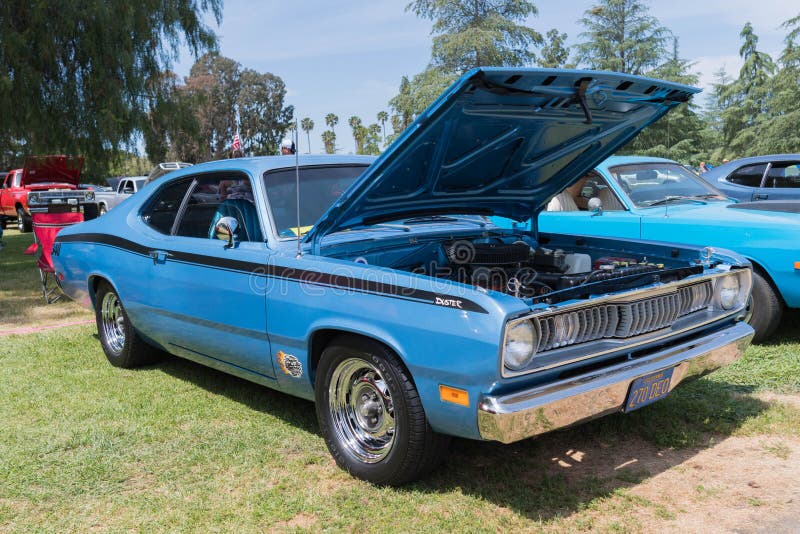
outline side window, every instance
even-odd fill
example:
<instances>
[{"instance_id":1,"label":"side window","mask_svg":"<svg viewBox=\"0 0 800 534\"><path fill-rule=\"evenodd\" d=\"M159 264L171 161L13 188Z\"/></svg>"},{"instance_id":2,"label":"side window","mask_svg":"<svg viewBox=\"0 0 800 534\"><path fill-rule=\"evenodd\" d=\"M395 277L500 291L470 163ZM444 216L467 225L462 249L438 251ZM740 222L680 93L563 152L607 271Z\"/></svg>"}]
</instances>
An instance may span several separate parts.
<instances>
[{"instance_id":1,"label":"side window","mask_svg":"<svg viewBox=\"0 0 800 534\"><path fill-rule=\"evenodd\" d=\"M134 192L133 184L131 180L126 180L123 182L122 191L120 191L124 194L133 194Z\"/></svg>"},{"instance_id":2,"label":"side window","mask_svg":"<svg viewBox=\"0 0 800 534\"><path fill-rule=\"evenodd\" d=\"M761 164L748 165L738 169L728 176L727 181L734 184L750 187L760 187L763 176L767 166L766 162Z\"/></svg>"},{"instance_id":3,"label":"side window","mask_svg":"<svg viewBox=\"0 0 800 534\"><path fill-rule=\"evenodd\" d=\"M176 218L183 199L192 183L192 179L184 179L167 186L158 193L143 212L142 217L143 221L156 230L164 234L169 235Z\"/></svg>"},{"instance_id":4,"label":"side window","mask_svg":"<svg viewBox=\"0 0 800 534\"><path fill-rule=\"evenodd\" d=\"M223 217L233 217L239 223L236 235L237 241L259 242L264 240L257 210L254 201L252 185L248 177L238 173L217 173L196 178L196 184L191 191L176 231L176 235L187 237L204 238L214 238L214 226Z\"/></svg>"},{"instance_id":5,"label":"side window","mask_svg":"<svg viewBox=\"0 0 800 534\"><path fill-rule=\"evenodd\" d=\"M785 188L800 188L800 171L798 168L798 162L774 162L770 170L764 187Z\"/></svg>"}]
</instances>

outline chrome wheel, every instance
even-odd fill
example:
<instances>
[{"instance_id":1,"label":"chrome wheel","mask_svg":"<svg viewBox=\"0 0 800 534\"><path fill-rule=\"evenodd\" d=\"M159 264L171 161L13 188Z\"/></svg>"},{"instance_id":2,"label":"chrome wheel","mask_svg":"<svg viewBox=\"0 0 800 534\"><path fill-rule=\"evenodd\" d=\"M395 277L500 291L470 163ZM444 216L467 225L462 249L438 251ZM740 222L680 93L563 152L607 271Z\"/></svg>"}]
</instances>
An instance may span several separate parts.
<instances>
[{"instance_id":1,"label":"chrome wheel","mask_svg":"<svg viewBox=\"0 0 800 534\"><path fill-rule=\"evenodd\" d=\"M122 306L117 296L114 292L109 291L104 296L101 303L101 322L102 334L110 351L117 355L121 354L125 344L126 339L125 328L125 318Z\"/></svg>"},{"instance_id":2,"label":"chrome wheel","mask_svg":"<svg viewBox=\"0 0 800 534\"><path fill-rule=\"evenodd\" d=\"M355 357L342 361L333 372L329 387L329 408L334 429L340 440L359 461L367 463L376 463L385 458L392 448L395 436L394 408L387 384L379 371L367 361Z\"/></svg>"}]
</instances>

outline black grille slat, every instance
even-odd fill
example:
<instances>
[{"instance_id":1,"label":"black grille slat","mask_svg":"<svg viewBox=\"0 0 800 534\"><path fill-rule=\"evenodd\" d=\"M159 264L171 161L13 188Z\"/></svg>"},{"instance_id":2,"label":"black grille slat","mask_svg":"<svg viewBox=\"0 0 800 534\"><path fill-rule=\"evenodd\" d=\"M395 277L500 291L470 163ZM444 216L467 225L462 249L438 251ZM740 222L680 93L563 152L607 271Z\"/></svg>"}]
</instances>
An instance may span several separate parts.
<instances>
[{"instance_id":1,"label":"black grille slat","mask_svg":"<svg viewBox=\"0 0 800 534\"><path fill-rule=\"evenodd\" d=\"M605 304L534 318L540 335L539 352L572 345L608 338L626 338L643 334L670 327L678 318L706 308L710 305L713 292L710 280L682 287L671 293L647 298L632 302L624 302ZM568 332L571 328L574 332L570 338L564 339L564 332Z\"/></svg>"}]
</instances>

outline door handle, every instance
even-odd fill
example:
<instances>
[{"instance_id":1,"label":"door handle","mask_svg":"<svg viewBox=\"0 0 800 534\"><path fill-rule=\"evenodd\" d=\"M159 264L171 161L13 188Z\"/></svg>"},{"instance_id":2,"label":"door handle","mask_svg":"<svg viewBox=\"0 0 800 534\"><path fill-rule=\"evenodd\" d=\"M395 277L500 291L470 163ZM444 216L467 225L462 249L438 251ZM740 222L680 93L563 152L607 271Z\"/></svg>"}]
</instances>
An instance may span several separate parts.
<instances>
[{"instance_id":1,"label":"door handle","mask_svg":"<svg viewBox=\"0 0 800 534\"><path fill-rule=\"evenodd\" d=\"M166 251L158 250L151 250L148 255L152 258L154 265L160 263L164 263L168 257L172 256L172 254Z\"/></svg>"},{"instance_id":2,"label":"door handle","mask_svg":"<svg viewBox=\"0 0 800 534\"><path fill-rule=\"evenodd\" d=\"M768 194L754 194L754 200L767 200L768 198Z\"/></svg>"}]
</instances>

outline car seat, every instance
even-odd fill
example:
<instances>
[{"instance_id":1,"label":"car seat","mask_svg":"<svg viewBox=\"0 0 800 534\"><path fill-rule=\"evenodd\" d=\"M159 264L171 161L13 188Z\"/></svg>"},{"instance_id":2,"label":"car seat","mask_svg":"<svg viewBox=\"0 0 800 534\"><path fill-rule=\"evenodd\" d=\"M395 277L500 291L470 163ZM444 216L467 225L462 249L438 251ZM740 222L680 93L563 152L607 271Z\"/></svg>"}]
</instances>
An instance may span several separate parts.
<instances>
[{"instance_id":1,"label":"car seat","mask_svg":"<svg viewBox=\"0 0 800 534\"><path fill-rule=\"evenodd\" d=\"M251 201L244 199L227 199L219 204L213 217L209 229L208 238L215 238L215 224L223 217L232 217L236 219L239 225L234 237L239 241L247 241L254 242L263 241L263 236L261 231L256 207Z\"/></svg>"},{"instance_id":2,"label":"car seat","mask_svg":"<svg viewBox=\"0 0 800 534\"><path fill-rule=\"evenodd\" d=\"M598 198L601 200L604 211L624 211L624 207L609 187L605 187L599 191Z\"/></svg>"},{"instance_id":3,"label":"car seat","mask_svg":"<svg viewBox=\"0 0 800 534\"><path fill-rule=\"evenodd\" d=\"M551 212L557 212L578 211L579 209L571 194L566 189L551 199L546 208L546 211Z\"/></svg>"}]
</instances>

